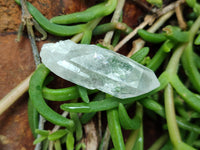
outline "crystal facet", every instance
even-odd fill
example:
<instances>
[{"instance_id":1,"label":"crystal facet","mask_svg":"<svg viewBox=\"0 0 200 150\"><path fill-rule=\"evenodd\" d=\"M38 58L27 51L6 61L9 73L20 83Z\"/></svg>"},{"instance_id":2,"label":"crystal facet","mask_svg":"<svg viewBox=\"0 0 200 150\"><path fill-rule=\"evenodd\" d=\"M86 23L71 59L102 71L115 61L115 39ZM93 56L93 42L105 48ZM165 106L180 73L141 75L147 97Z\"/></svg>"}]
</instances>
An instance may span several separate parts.
<instances>
[{"instance_id":1,"label":"crystal facet","mask_svg":"<svg viewBox=\"0 0 200 150\"><path fill-rule=\"evenodd\" d=\"M77 44L70 40L66 40L64 41L60 41L56 43L52 43L44 44L41 51L40 55L45 66L49 68L52 72L61 77L76 84L80 85L89 89L99 89L99 90L119 98L126 98L138 96L151 91L159 86L160 84L153 71L124 56L110 50L99 47L95 45Z\"/></svg>"}]
</instances>

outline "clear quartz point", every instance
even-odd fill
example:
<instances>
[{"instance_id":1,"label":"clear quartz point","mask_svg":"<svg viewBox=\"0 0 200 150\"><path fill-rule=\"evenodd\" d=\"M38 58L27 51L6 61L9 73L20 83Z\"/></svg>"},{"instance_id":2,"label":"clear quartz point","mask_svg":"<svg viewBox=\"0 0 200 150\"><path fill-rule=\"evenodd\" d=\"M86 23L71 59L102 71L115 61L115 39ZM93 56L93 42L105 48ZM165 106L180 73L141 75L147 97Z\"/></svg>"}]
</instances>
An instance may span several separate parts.
<instances>
[{"instance_id":1,"label":"clear quartz point","mask_svg":"<svg viewBox=\"0 0 200 150\"><path fill-rule=\"evenodd\" d=\"M49 43L43 45L40 54L43 64L48 68L54 73L62 78L89 89L97 89L111 95L122 99L127 98L138 96L147 93L156 88L159 87L160 84L158 80L153 71L138 63L122 55L112 51L99 47L95 45L77 44L70 40L66 40L64 41L60 41L56 43Z\"/></svg>"}]
</instances>

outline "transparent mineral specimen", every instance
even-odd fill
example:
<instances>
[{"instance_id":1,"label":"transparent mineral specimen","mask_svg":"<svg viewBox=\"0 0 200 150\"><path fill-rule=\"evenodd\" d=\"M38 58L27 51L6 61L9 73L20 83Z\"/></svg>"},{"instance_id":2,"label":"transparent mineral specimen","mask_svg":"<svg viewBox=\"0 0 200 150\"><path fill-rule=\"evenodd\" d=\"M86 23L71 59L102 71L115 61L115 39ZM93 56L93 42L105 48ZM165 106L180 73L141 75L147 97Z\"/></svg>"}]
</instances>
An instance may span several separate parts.
<instances>
[{"instance_id":1,"label":"transparent mineral specimen","mask_svg":"<svg viewBox=\"0 0 200 150\"><path fill-rule=\"evenodd\" d=\"M109 50L99 47L95 45L77 44L70 40L60 41L56 43L52 43L44 44L40 54L43 62L45 66L49 68L52 72L61 77L76 84L80 85L89 89L97 89L104 92L114 96L122 99L127 98L138 96L151 91L159 86L160 84L153 71L124 56Z\"/></svg>"}]
</instances>

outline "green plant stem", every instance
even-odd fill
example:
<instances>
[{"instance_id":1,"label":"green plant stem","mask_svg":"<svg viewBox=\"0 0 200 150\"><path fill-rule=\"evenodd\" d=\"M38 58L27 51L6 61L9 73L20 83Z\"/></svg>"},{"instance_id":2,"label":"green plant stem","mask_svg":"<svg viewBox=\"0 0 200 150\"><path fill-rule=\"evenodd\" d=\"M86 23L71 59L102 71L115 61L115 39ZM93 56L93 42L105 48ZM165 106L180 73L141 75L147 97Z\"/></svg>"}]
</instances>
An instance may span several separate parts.
<instances>
[{"instance_id":1,"label":"green plant stem","mask_svg":"<svg viewBox=\"0 0 200 150\"><path fill-rule=\"evenodd\" d=\"M122 31L126 34L129 34L132 30L132 28L127 25L127 24L119 22L109 22L111 23L102 24L96 27L93 32L93 35L98 35L103 34L110 31L117 30Z\"/></svg>"},{"instance_id":2,"label":"green plant stem","mask_svg":"<svg viewBox=\"0 0 200 150\"><path fill-rule=\"evenodd\" d=\"M195 53L194 52L194 57L193 55L195 63L198 69L200 69L200 56Z\"/></svg>"},{"instance_id":3,"label":"green plant stem","mask_svg":"<svg viewBox=\"0 0 200 150\"><path fill-rule=\"evenodd\" d=\"M189 40L189 36L190 36L188 31L180 31L182 30L178 27L170 25L169 25L164 28L163 29L164 32L165 30L164 34L167 38L173 41L182 43L183 42L188 42Z\"/></svg>"},{"instance_id":4,"label":"green plant stem","mask_svg":"<svg viewBox=\"0 0 200 150\"><path fill-rule=\"evenodd\" d=\"M200 148L200 140L195 140L197 141L194 141L193 145L196 147Z\"/></svg>"},{"instance_id":5,"label":"green plant stem","mask_svg":"<svg viewBox=\"0 0 200 150\"><path fill-rule=\"evenodd\" d=\"M118 22L120 18L121 14L123 10L123 7L125 3L125 0L118 0L117 3L117 5L112 18L111 21L112 22ZM107 32L105 36L103 41L104 43L104 45L110 45L111 44L111 40L113 36L114 32L115 31L111 31Z\"/></svg>"},{"instance_id":6,"label":"green plant stem","mask_svg":"<svg viewBox=\"0 0 200 150\"><path fill-rule=\"evenodd\" d=\"M74 146L75 140L73 134L74 133L69 132L67 136L66 142L66 146L67 150L74 150Z\"/></svg>"},{"instance_id":7,"label":"green plant stem","mask_svg":"<svg viewBox=\"0 0 200 150\"><path fill-rule=\"evenodd\" d=\"M156 89L146 94L144 94L140 96L124 99L119 99L115 97L110 97L100 101L93 101L89 103L67 103L63 104L60 106L63 110L71 112L81 112L83 113L94 112L107 110L118 107L119 103L126 104L131 103L137 100L139 100L155 93L163 89L167 84L169 80L168 81L168 77L167 73L164 72L159 78L160 85L161 86Z\"/></svg>"},{"instance_id":8,"label":"green plant stem","mask_svg":"<svg viewBox=\"0 0 200 150\"><path fill-rule=\"evenodd\" d=\"M119 41L120 39L121 32L122 31L118 30L116 31L115 31L112 41L112 46L115 47ZM122 23L123 19L123 14L122 12L118 21L118 23ZM132 28L127 26L125 31L128 33L132 32Z\"/></svg>"},{"instance_id":9,"label":"green plant stem","mask_svg":"<svg viewBox=\"0 0 200 150\"><path fill-rule=\"evenodd\" d=\"M95 19L91 21L86 24L86 27L83 33L83 36L81 42L83 44L90 44L92 37L92 33L94 29L100 21L101 21L102 17Z\"/></svg>"},{"instance_id":10,"label":"green plant stem","mask_svg":"<svg viewBox=\"0 0 200 150\"><path fill-rule=\"evenodd\" d=\"M198 69L195 63L194 57L193 53L194 55L193 48L193 41L196 34L199 29L200 25L200 15L196 20L192 26L190 30L190 38L189 38L190 40L183 54L182 60L183 66L187 75L189 78L191 82L197 91L200 92L200 74Z\"/></svg>"},{"instance_id":11,"label":"green plant stem","mask_svg":"<svg viewBox=\"0 0 200 150\"><path fill-rule=\"evenodd\" d=\"M175 43L169 40L168 40L166 41L165 41L159 49L150 62L147 66L149 68L153 70L154 71L156 71L165 59L168 54L169 50L170 52L171 50L175 45Z\"/></svg>"},{"instance_id":12,"label":"green plant stem","mask_svg":"<svg viewBox=\"0 0 200 150\"><path fill-rule=\"evenodd\" d=\"M143 139L144 141L143 136L143 123L141 123L139 128L136 130L132 130L132 131L128 138L125 147L126 145L126 150L143 150L143 143L144 145L143 141L144 143ZM143 106L141 104L137 103L136 106L136 116L140 118L141 121L143 117Z\"/></svg>"},{"instance_id":13,"label":"green plant stem","mask_svg":"<svg viewBox=\"0 0 200 150\"><path fill-rule=\"evenodd\" d=\"M171 141L174 146L174 147L178 147L177 146L181 141L181 139L178 127L176 121L175 110L174 106L173 93L173 89L171 85L169 83L165 89L164 95L165 99L164 97L165 106L166 116L167 123L169 134Z\"/></svg>"},{"instance_id":14,"label":"green plant stem","mask_svg":"<svg viewBox=\"0 0 200 150\"><path fill-rule=\"evenodd\" d=\"M149 52L149 47L144 47L142 48L135 53L131 56L130 57L130 58L139 63L141 63L145 58L148 54Z\"/></svg>"},{"instance_id":15,"label":"green plant stem","mask_svg":"<svg viewBox=\"0 0 200 150\"><path fill-rule=\"evenodd\" d=\"M191 119L189 114L186 110L184 106L182 105L177 104L176 106L175 106L178 113L181 117L188 121Z\"/></svg>"},{"instance_id":16,"label":"green plant stem","mask_svg":"<svg viewBox=\"0 0 200 150\"><path fill-rule=\"evenodd\" d=\"M139 101L145 108L146 108L155 112L162 117L166 118L165 117L165 112L163 107L159 103L154 100L149 98L146 98Z\"/></svg>"},{"instance_id":17,"label":"green plant stem","mask_svg":"<svg viewBox=\"0 0 200 150\"><path fill-rule=\"evenodd\" d=\"M166 70L170 75L171 73L170 77L171 76L173 75L171 74L176 74L178 70L180 58L184 50L187 45L188 44L183 44L179 46L178 46L174 53L173 54L170 60L166 69Z\"/></svg>"},{"instance_id":18,"label":"green plant stem","mask_svg":"<svg viewBox=\"0 0 200 150\"><path fill-rule=\"evenodd\" d=\"M170 140L171 139L169 139L160 150L173 150L173 146Z\"/></svg>"},{"instance_id":19,"label":"green plant stem","mask_svg":"<svg viewBox=\"0 0 200 150\"><path fill-rule=\"evenodd\" d=\"M110 139L110 132L108 127L107 125L103 138L102 137L101 142L99 146L99 149L97 150L108 150L109 143Z\"/></svg>"},{"instance_id":20,"label":"green plant stem","mask_svg":"<svg viewBox=\"0 0 200 150\"><path fill-rule=\"evenodd\" d=\"M187 104L191 106L191 107L199 112L200 110L200 105L197 103L200 103L199 97L195 95L195 94L188 90L180 80L177 74L179 65L179 61L184 50L187 46L187 43L186 43L178 46L172 56L169 62L165 72L166 72L168 80L175 89L180 96L184 99Z\"/></svg>"},{"instance_id":21,"label":"green plant stem","mask_svg":"<svg viewBox=\"0 0 200 150\"><path fill-rule=\"evenodd\" d=\"M194 37L199 29L200 25L200 15L199 15L195 22L193 24L190 30L190 40L191 42L194 38Z\"/></svg>"},{"instance_id":22,"label":"green plant stem","mask_svg":"<svg viewBox=\"0 0 200 150\"><path fill-rule=\"evenodd\" d=\"M197 139L199 135L198 133L191 131L193 132L190 132L186 140L186 143L189 145L193 145L194 141L197 140Z\"/></svg>"},{"instance_id":23,"label":"green plant stem","mask_svg":"<svg viewBox=\"0 0 200 150\"><path fill-rule=\"evenodd\" d=\"M131 149L134 150L143 150L144 148L144 144L143 129L143 123L141 123L139 129L138 128L139 131L136 141L133 148ZM141 121L143 118L143 106L139 103L136 102L136 117L137 115L140 119Z\"/></svg>"},{"instance_id":24,"label":"green plant stem","mask_svg":"<svg viewBox=\"0 0 200 150\"><path fill-rule=\"evenodd\" d=\"M76 86L66 87L68 88L55 89L51 89L47 87L44 86L42 90L43 96L45 99L53 101L65 101L79 98L80 96L78 90ZM89 95L92 94L96 93L99 91L97 90L87 90L87 91Z\"/></svg>"},{"instance_id":25,"label":"green plant stem","mask_svg":"<svg viewBox=\"0 0 200 150\"><path fill-rule=\"evenodd\" d=\"M166 39L167 38L163 35L165 34L159 33L152 33L147 31L143 29L139 29L138 31L138 35L144 40L148 42L155 43L160 43L165 41Z\"/></svg>"},{"instance_id":26,"label":"green plant stem","mask_svg":"<svg viewBox=\"0 0 200 150\"><path fill-rule=\"evenodd\" d=\"M30 42L31 43L32 51L33 56L36 68L37 68L40 63L41 63L38 49L36 43L35 35L33 30L33 26L35 26L36 30L37 30L44 35L44 39L45 39L47 34L46 33L40 26L32 17L27 7L27 5L26 0L20 0L22 12L22 27L20 27L21 33L22 31L21 29L24 29L24 26L26 26L27 31ZM43 129L44 127L45 120L37 111L33 105L33 102L29 102L28 113L29 111L29 122L32 128L33 134L35 137L36 135L34 131L34 128L38 127L39 129ZM36 148L36 150L41 148L41 143L37 143L35 150ZM38 123L38 125L34 124L37 123ZM37 136L40 137L40 135ZM30 106L31 105L33 106ZM39 118L38 116L39 115Z\"/></svg>"},{"instance_id":27,"label":"green plant stem","mask_svg":"<svg viewBox=\"0 0 200 150\"><path fill-rule=\"evenodd\" d=\"M126 146L125 144L126 147L126 150L132 150L133 147L137 139L137 137L139 132L138 128L137 130L132 131L129 136L126 142Z\"/></svg>"},{"instance_id":28,"label":"green plant stem","mask_svg":"<svg viewBox=\"0 0 200 150\"><path fill-rule=\"evenodd\" d=\"M38 129L39 118L39 114L37 110L33 107L32 101L29 99L28 102L28 115L29 125L31 129L32 133L35 139L36 137L37 139L37 132L36 134L35 130Z\"/></svg>"},{"instance_id":29,"label":"green plant stem","mask_svg":"<svg viewBox=\"0 0 200 150\"><path fill-rule=\"evenodd\" d=\"M92 112L90 113L86 113L82 114L82 116L80 118L81 123L84 124L88 123L90 120L93 120L91 119L95 116L96 112ZM105 93L101 92L99 92L99 94L98 92L92 101L96 101L103 100L105 97Z\"/></svg>"},{"instance_id":30,"label":"green plant stem","mask_svg":"<svg viewBox=\"0 0 200 150\"><path fill-rule=\"evenodd\" d=\"M184 100L190 107L199 112L200 112L200 99L199 95L193 93L186 87L185 86L181 81L178 76L179 75L174 74L176 75L169 74L170 82L175 89L176 91Z\"/></svg>"},{"instance_id":31,"label":"green plant stem","mask_svg":"<svg viewBox=\"0 0 200 150\"><path fill-rule=\"evenodd\" d=\"M81 140L82 136L83 136L82 125L79 118L78 113L72 113L71 111L70 116L73 121L74 121L75 125L76 140L78 141Z\"/></svg>"},{"instance_id":32,"label":"green plant stem","mask_svg":"<svg viewBox=\"0 0 200 150\"><path fill-rule=\"evenodd\" d=\"M180 142L177 147L176 149L179 150L198 150L194 148L183 142Z\"/></svg>"},{"instance_id":33,"label":"green plant stem","mask_svg":"<svg viewBox=\"0 0 200 150\"><path fill-rule=\"evenodd\" d=\"M67 26L59 25L52 23L39 12L31 3L27 2L27 7L30 13L33 17L45 31L54 35L61 36L71 36L84 31L86 27L86 24L75 25L71 26ZM20 0L15 0L16 3L20 5Z\"/></svg>"},{"instance_id":34,"label":"green plant stem","mask_svg":"<svg viewBox=\"0 0 200 150\"><path fill-rule=\"evenodd\" d=\"M168 136L169 135L165 134L163 135L157 140L156 141L148 150L160 150L161 147L166 143L168 139Z\"/></svg>"},{"instance_id":35,"label":"green plant stem","mask_svg":"<svg viewBox=\"0 0 200 150\"><path fill-rule=\"evenodd\" d=\"M197 34L199 35L195 38L194 43L196 45L200 45L200 34Z\"/></svg>"},{"instance_id":36,"label":"green plant stem","mask_svg":"<svg viewBox=\"0 0 200 150\"><path fill-rule=\"evenodd\" d=\"M112 13L115 9L118 1L116 0L108 0L102 3L97 4L83 11L79 12L77 12L65 15L57 16L51 19L51 22L58 24L67 24L83 22L87 22L95 19L101 17L106 16Z\"/></svg>"},{"instance_id":37,"label":"green plant stem","mask_svg":"<svg viewBox=\"0 0 200 150\"><path fill-rule=\"evenodd\" d=\"M62 150L60 141L58 140L56 140L54 144L55 150Z\"/></svg>"},{"instance_id":38,"label":"green plant stem","mask_svg":"<svg viewBox=\"0 0 200 150\"><path fill-rule=\"evenodd\" d=\"M30 99L32 102L37 111L46 119L51 122L58 125L67 127L71 128L74 126L74 122L73 121L66 118L62 116L56 112L51 109L45 102L42 95L42 89L45 78L46 78L50 71L42 64L40 64L32 76L30 80L30 81L29 91Z\"/></svg>"},{"instance_id":39,"label":"green plant stem","mask_svg":"<svg viewBox=\"0 0 200 150\"><path fill-rule=\"evenodd\" d=\"M83 102L88 103L90 102L88 101L90 101L88 96L87 89L84 87L77 85L77 86L79 93L80 96L83 101Z\"/></svg>"},{"instance_id":40,"label":"green plant stem","mask_svg":"<svg viewBox=\"0 0 200 150\"><path fill-rule=\"evenodd\" d=\"M175 149L180 150L195 150L194 148L190 146L183 142L182 142L179 131L176 121L176 118L174 104L173 89L171 85L169 83L165 89L164 94L164 100L165 104L166 116L167 124L170 138L172 143L175 148Z\"/></svg>"},{"instance_id":41,"label":"green plant stem","mask_svg":"<svg viewBox=\"0 0 200 150\"><path fill-rule=\"evenodd\" d=\"M120 123L122 127L122 128L130 130L138 129L140 127L141 121L139 117L137 116L133 117L135 118L130 118L126 110L126 109L123 104L120 103L118 109Z\"/></svg>"},{"instance_id":42,"label":"green plant stem","mask_svg":"<svg viewBox=\"0 0 200 150\"><path fill-rule=\"evenodd\" d=\"M189 78L192 84L199 93L200 93L200 74L198 69L195 63L196 63L194 59L193 44L193 40L189 42L184 52L182 59L183 66L187 75Z\"/></svg>"},{"instance_id":43,"label":"green plant stem","mask_svg":"<svg viewBox=\"0 0 200 150\"><path fill-rule=\"evenodd\" d=\"M145 99L143 99L139 101L144 107L155 112L155 113L164 118L165 118L165 111L162 105L157 102L154 100L147 98ZM185 130L193 131L200 134L200 130L199 126L192 124L188 122L184 119L178 116L176 116L176 120L180 128L184 129Z\"/></svg>"},{"instance_id":44,"label":"green plant stem","mask_svg":"<svg viewBox=\"0 0 200 150\"><path fill-rule=\"evenodd\" d=\"M132 147L132 150L143 150L144 148L144 143L143 130L143 125L142 123L139 129L138 128L139 131L138 136L136 140L136 144L135 142L133 149Z\"/></svg>"},{"instance_id":45,"label":"green plant stem","mask_svg":"<svg viewBox=\"0 0 200 150\"><path fill-rule=\"evenodd\" d=\"M118 112L116 108L114 109L108 110L107 113L107 117L108 125L111 135L112 140L114 145L115 150L125 150L124 140L123 137L120 124L119 121Z\"/></svg>"}]
</instances>

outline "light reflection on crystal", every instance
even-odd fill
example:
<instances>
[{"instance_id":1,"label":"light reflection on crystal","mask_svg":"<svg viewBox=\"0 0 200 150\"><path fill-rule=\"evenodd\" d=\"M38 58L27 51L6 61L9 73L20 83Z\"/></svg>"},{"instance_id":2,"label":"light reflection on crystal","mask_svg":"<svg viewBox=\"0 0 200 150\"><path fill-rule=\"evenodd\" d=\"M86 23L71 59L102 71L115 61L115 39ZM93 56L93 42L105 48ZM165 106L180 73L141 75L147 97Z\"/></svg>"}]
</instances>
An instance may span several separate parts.
<instances>
[{"instance_id":1,"label":"light reflection on crystal","mask_svg":"<svg viewBox=\"0 0 200 150\"><path fill-rule=\"evenodd\" d=\"M98 89L109 94L119 98L125 98L134 97L151 91L159 86L159 83L153 71L147 68L124 56L109 50L99 47L95 45L77 44L69 40L64 41L60 41L56 43L52 43L44 44L42 48L41 53L42 62L53 72L59 76L63 78L76 84L80 85L89 89Z\"/></svg>"}]
</instances>

